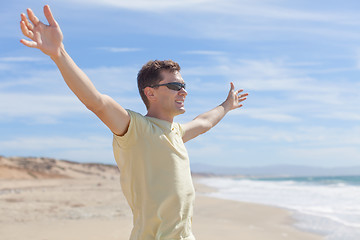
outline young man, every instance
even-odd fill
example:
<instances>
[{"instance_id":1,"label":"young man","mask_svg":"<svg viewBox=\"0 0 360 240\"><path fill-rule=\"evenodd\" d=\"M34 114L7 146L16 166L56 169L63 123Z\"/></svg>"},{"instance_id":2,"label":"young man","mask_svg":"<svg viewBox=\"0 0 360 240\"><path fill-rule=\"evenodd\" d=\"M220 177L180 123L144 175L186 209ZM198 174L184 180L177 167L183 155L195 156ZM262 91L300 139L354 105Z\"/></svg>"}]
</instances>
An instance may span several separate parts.
<instances>
[{"instance_id":1,"label":"young man","mask_svg":"<svg viewBox=\"0 0 360 240\"><path fill-rule=\"evenodd\" d=\"M184 143L207 131L217 124L228 111L242 107L240 103L246 99L247 94L241 94L242 90L235 91L232 82L228 97L222 104L211 110L200 115L190 122L183 125L173 122L174 117L185 112L184 103L187 94L184 81L180 73L180 66L171 60L165 61L150 61L142 67L138 74L138 86L140 94L147 108L147 114L143 116L130 110L126 110L111 98L98 92L87 76L80 70L67 53L62 43L63 36L59 26L52 15L49 6L44 6L44 13L49 25L42 24L29 8L27 11L29 22L25 14L21 14L21 30L31 41L22 39L21 42L26 46L40 49L53 60L59 69L67 85L87 108L96 114L108 127L114 133L113 146L115 158L120 170L120 177L122 189L134 215L133 222L134 226L131 235L130 240L168 240L172 239L195 240L191 230L194 196L194 191L187 152Z\"/></svg>"}]
</instances>

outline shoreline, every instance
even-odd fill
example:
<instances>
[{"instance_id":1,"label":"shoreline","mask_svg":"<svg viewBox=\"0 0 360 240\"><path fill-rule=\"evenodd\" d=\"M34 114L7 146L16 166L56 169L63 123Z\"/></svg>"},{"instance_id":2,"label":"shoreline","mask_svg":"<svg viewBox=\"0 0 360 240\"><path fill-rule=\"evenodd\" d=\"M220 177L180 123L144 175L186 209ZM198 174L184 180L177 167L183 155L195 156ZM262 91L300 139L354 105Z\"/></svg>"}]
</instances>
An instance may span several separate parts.
<instances>
[{"instance_id":1,"label":"shoreline","mask_svg":"<svg viewBox=\"0 0 360 240\"><path fill-rule=\"evenodd\" d=\"M238 218L231 216L233 212L231 208L235 208L245 214L241 217L249 220L253 217L250 211L254 211L258 218L255 218L251 225L248 221L248 226L247 230L243 225L238 232L247 239L262 240L271 239L288 238L294 240L306 240L325 239L325 236L319 233L297 227L296 225L299 221L293 216L298 213L294 210L288 209L280 207L256 203L246 202L215 197L213 196L208 196L209 193L218 192L218 188L211 187L199 182L198 180L209 178L207 177L200 176L198 177L193 177L194 185L197 189L197 194L196 198L200 198L202 203L209 201L213 202L212 205L222 212L228 212L228 214L222 214L228 219L233 219L236 221L240 219L244 224L243 219ZM211 199L215 199L222 202L222 206L216 201ZM196 216L196 203L194 212L194 216ZM262 216L260 221L258 221L260 216ZM208 209L212 209L210 205ZM222 207L227 206L226 208Z\"/></svg>"}]
</instances>

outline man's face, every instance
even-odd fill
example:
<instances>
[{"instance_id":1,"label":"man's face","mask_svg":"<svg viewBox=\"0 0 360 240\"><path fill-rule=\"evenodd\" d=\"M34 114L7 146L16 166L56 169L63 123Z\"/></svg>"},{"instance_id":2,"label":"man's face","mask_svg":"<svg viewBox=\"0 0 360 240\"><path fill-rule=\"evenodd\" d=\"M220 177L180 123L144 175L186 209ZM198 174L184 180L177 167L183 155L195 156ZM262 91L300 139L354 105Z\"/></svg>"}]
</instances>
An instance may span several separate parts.
<instances>
[{"instance_id":1,"label":"man's face","mask_svg":"<svg viewBox=\"0 0 360 240\"><path fill-rule=\"evenodd\" d=\"M184 102L187 95L187 91L183 88L178 91L170 89L166 86L160 86L156 89L158 98L158 106L167 114L169 114L174 117L185 112ZM185 83L180 73L176 71L172 73L168 71L163 71L161 74L163 80L158 83L163 84L173 82Z\"/></svg>"}]
</instances>

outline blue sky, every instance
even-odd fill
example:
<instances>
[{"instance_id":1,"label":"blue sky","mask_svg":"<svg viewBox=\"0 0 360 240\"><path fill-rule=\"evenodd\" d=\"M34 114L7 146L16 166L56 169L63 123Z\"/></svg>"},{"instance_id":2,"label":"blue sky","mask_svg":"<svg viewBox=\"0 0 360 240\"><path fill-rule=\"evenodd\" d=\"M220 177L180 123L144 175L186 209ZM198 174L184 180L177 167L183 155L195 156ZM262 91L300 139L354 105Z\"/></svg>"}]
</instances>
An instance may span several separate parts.
<instances>
[{"instance_id":1,"label":"blue sky","mask_svg":"<svg viewBox=\"0 0 360 240\"><path fill-rule=\"evenodd\" d=\"M331 167L360 165L360 73L360 2L354 1L262 0L189 0L157 1L135 0L130 1L112 0L67 0L31 1L20 0L1 2L0 19L2 23L0 35L0 155L11 156L42 156L86 162L115 163L112 154L112 134L92 113L87 110L67 88L53 62L38 50L24 47L18 42L22 37L19 26L20 14L30 7L41 20L46 21L42 11L43 4L49 4L63 32L65 47L76 62L88 75L100 91L111 96L123 106L144 114L145 108L137 92L136 73L149 59L172 59L180 63L183 77L187 84L186 113L176 118L177 122L186 123L201 113L218 105L226 98L230 81L250 94L242 109L229 113L218 126L207 133L187 143L191 162L228 166L261 166L277 164L294 164Z\"/></svg>"}]
</instances>

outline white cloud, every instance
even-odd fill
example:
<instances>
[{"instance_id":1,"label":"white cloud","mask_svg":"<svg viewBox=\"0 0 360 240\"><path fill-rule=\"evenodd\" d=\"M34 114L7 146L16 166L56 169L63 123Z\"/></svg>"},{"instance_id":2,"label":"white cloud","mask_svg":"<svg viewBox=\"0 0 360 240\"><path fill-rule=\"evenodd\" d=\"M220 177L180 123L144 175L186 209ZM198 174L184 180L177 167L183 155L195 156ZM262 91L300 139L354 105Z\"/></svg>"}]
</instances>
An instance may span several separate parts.
<instances>
[{"instance_id":1,"label":"white cloud","mask_svg":"<svg viewBox=\"0 0 360 240\"><path fill-rule=\"evenodd\" d=\"M227 0L223 1L205 0L185 0L167 1L163 0L149 1L144 0L126 1L109 0L99 1L92 0L88 1L80 0L75 1L82 4L90 4L114 7L138 11L142 11L160 14L165 18L174 13L180 13L188 18L194 19L191 24L184 26L184 18L173 18L169 20L170 25L177 25L182 28L187 32L191 32L193 37L201 36L211 38L233 40L249 39L269 38L273 38L280 33L294 34L298 37L312 38L324 36L339 39L349 40L350 39L356 40L360 39L360 34L350 28L359 26L360 22L357 15L349 11L320 10L315 11L311 9L300 9L293 6L285 1L235 1ZM343 28L344 25L351 29ZM215 21L214 16L215 13L217 17ZM167 34L171 29L167 29ZM294 28L294 23L297 23Z\"/></svg>"},{"instance_id":2,"label":"white cloud","mask_svg":"<svg viewBox=\"0 0 360 240\"><path fill-rule=\"evenodd\" d=\"M337 111L325 113L315 115L320 118L331 119L335 119L349 121L360 121L360 114L357 110L357 112L349 111L343 111L339 110L341 111Z\"/></svg>"},{"instance_id":3,"label":"white cloud","mask_svg":"<svg viewBox=\"0 0 360 240\"><path fill-rule=\"evenodd\" d=\"M299 162L300 159L304 159L305 162L309 162L313 165L324 166L346 166L357 165L360 160L360 152L358 147L354 146L345 146L343 147L326 147L316 148L312 147L302 148L287 148L282 151L279 155L287 157L293 161Z\"/></svg>"},{"instance_id":4,"label":"white cloud","mask_svg":"<svg viewBox=\"0 0 360 240\"><path fill-rule=\"evenodd\" d=\"M355 65L358 70L360 70L360 47L357 47L355 50Z\"/></svg>"},{"instance_id":5,"label":"white cloud","mask_svg":"<svg viewBox=\"0 0 360 240\"><path fill-rule=\"evenodd\" d=\"M184 73L191 76L211 76L222 75L229 79L229 81L235 81L238 85L250 90L270 91L299 90L309 89L306 87L313 84L315 80L307 76L301 71L286 66L282 60L261 60L239 59L232 59L224 57L220 57L217 65L204 67L200 66L185 69Z\"/></svg>"},{"instance_id":6,"label":"white cloud","mask_svg":"<svg viewBox=\"0 0 360 240\"><path fill-rule=\"evenodd\" d=\"M241 0L237 1L229 0L220 1L210 0L176 0L172 1L160 0L149 1L145 0L135 0L131 1L123 0L106 0L102 1L92 0L63 0L56 2L58 8L65 4L71 2L71 6L75 7L78 17L78 8L84 9L83 6L87 6L86 10L89 11L89 6L96 9L96 14L103 13L110 7L112 9L116 8L140 12L149 12L152 20L166 19L165 24L161 23L154 24L154 27L141 21L131 20L130 25L142 32L146 31L151 34L182 35L186 33L188 37L195 38L206 38L225 39L228 41L270 39L279 39L280 34L294 35L294 38L308 38L313 39L325 36L331 38L342 39L346 41L350 39L359 40L360 36L356 28L360 25L357 13L351 10L344 10L334 9L326 10L319 8L316 10L310 6L305 6L300 8L288 1L255 1ZM191 24L187 23L191 18ZM98 8L103 6L103 10ZM102 19L106 19L106 14ZM91 27L89 30L93 31Z\"/></svg>"},{"instance_id":7,"label":"white cloud","mask_svg":"<svg viewBox=\"0 0 360 240\"><path fill-rule=\"evenodd\" d=\"M22 68L21 65L13 65L11 69L11 74L4 76L0 84L0 90L4 89L13 88L27 88L30 92L32 88L39 89L44 91L49 91L53 92L60 88L64 86L61 76L58 70L52 69L54 70L36 69L37 70L32 69L20 70Z\"/></svg>"},{"instance_id":8,"label":"white cloud","mask_svg":"<svg viewBox=\"0 0 360 240\"><path fill-rule=\"evenodd\" d=\"M216 132L221 133L217 135L218 140L225 144L225 141L238 141L239 144L244 144L248 142L254 142L261 145L265 143L270 146L277 148L277 145L282 148L286 148L285 144L289 143L294 144L293 146L303 147L304 149L313 147L316 148L332 148L350 146L358 146L360 143L360 127L356 126L350 126L346 129L336 126L329 126L325 127L318 125L311 124L310 126L304 123L295 126L289 125L290 126L284 125L275 127L267 125L259 125L255 127L248 126L244 127L239 124L233 123L223 123L217 127Z\"/></svg>"},{"instance_id":9,"label":"white cloud","mask_svg":"<svg viewBox=\"0 0 360 240\"><path fill-rule=\"evenodd\" d=\"M103 162L114 163L112 149L112 138L110 133L108 136L104 135L98 136L84 136L80 138L74 137L55 136L53 137L46 136L36 137L18 137L6 140L0 140L0 151L3 153L13 151L19 152L23 155L29 155L53 157L59 159L64 159L85 162Z\"/></svg>"},{"instance_id":10,"label":"white cloud","mask_svg":"<svg viewBox=\"0 0 360 240\"><path fill-rule=\"evenodd\" d=\"M6 63L0 63L0 70L3 71L10 70L11 69L11 65L10 65Z\"/></svg>"},{"instance_id":11,"label":"white cloud","mask_svg":"<svg viewBox=\"0 0 360 240\"><path fill-rule=\"evenodd\" d=\"M211 56L216 55L214 56L219 55L223 55L226 53L222 51L205 50L193 50L191 51L184 51L183 54L196 55L207 55Z\"/></svg>"},{"instance_id":12,"label":"white cloud","mask_svg":"<svg viewBox=\"0 0 360 240\"><path fill-rule=\"evenodd\" d=\"M45 58L29 57L21 56L23 57L16 56L18 57L4 57L0 58L0 61L3 62L31 62L42 61L46 61L49 60Z\"/></svg>"},{"instance_id":13,"label":"white cloud","mask_svg":"<svg viewBox=\"0 0 360 240\"><path fill-rule=\"evenodd\" d=\"M91 113L80 101L75 95L68 93L68 95L42 94L14 93L0 93L0 121L8 121L15 118L20 118L27 119L39 124L56 124L61 118L72 117L76 115L87 114ZM140 111L143 104L140 97L121 97L113 96L114 99L125 108L131 108Z\"/></svg>"},{"instance_id":14,"label":"white cloud","mask_svg":"<svg viewBox=\"0 0 360 240\"><path fill-rule=\"evenodd\" d=\"M37 95L21 93L0 93L0 119L5 120L13 118L23 117L32 119L37 122L48 123L52 123L56 122L56 119L70 114L80 114L86 112L86 109L75 96L46 94L42 95Z\"/></svg>"},{"instance_id":15,"label":"white cloud","mask_svg":"<svg viewBox=\"0 0 360 240\"><path fill-rule=\"evenodd\" d=\"M251 108L249 109L243 110L230 112L229 115L244 115L254 119L257 119L266 121L277 122L292 123L301 121L302 120L298 117L282 112L280 111L283 109L269 108Z\"/></svg>"},{"instance_id":16,"label":"white cloud","mask_svg":"<svg viewBox=\"0 0 360 240\"><path fill-rule=\"evenodd\" d=\"M255 119L259 119L274 122L284 122L293 123L301 121L302 119L331 118L340 120L357 120L358 117L356 113L360 111L358 104L354 104L360 101L360 96L357 92L360 86L359 83L354 82L350 79L346 79L340 80L331 78L324 80L313 74L313 68L308 69L299 67L295 63L279 59L271 60L263 60L231 59L223 56L218 59L218 65L200 66L191 67L184 69L183 75L188 79L196 79L193 81L189 82L189 90L198 94L208 94L211 98L204 97L198 98L194 96L193 103L196 103L198 108L202 106L207 106L220 96L221 97L226 94L227 83L224 79L235 82L236 88L243 88L245 92L249 92L249 98L243 103L246 109L239 111L233 112L230 114L240 114ZM208 76L218 76L223 81L208 81Z\"/></svg>"},{"instance_id":17,"label":"white cloud","mask_svg":"<svg viewBox=\"0 0 360 240\"><path fill-rule=\"evenodd\" d=\"M154 0L150 1L144 0L134 0L130 1L124 0L104 0L100 1L92 0L75 0L74 2L81 4L91 4L97 6L107 6L127 9L132 10L141 11L160 12L166 10L170 10L177 11L184 8L190 8L195 6L199 6L213 2L210 0L174 0L170 1L160 0Z\"/></svg>"},{"instance_id":18,"label":"white cloud","mask_svg":"<svg viewBox=\"0 0 360 240\"><path fill-rule=\"evenodd\" d=\"M20 147L24 150L58 149L75 149L92 148L97 146L104 145L105 139L102 137L95 137L95 136L83 138L63 137L56 136L52 137L42 136L44 137L19 137L8 140L3 140L0 145L5 149L16 149Z\"/></svg>"},{"instance_id":19,"label":"white cloud","mask_svg":"<svg viewBox=\"0 0 360 240\"><path fill-rule=\"evenodd\" d=\"M11 74L5 75L0 84L0 121L8 121L8 119L21 117L28 118L37 123L50 124L58 123L59 119L76 114L82 114L88 111L77 98L68 88L62 78L60 72L56 69L49 70L41 69L30 69L18 72L21 67L20 65L14 65L11 70ZM97 89L101 92L109 95L120 100L122 104L131 105L138 94L136 78L138 69L134 67L98 67L84 69L84 71L94 83ZM10 58L13 60L31 60L27 59ZM140 97L137 97L137 102L141 102Z\"/></svg>"},{"instance_id":20,"label":"white cloud","mask_svg":"<svg viewBox=\"0 0 360 240\"><path fill-rule=\"evenodd\" d=\"M229 119L221 123L214 129L196 139L190 141L187 145L189 149L190 157L197 162L209 163L211 161L222 165L226 164L235 165L258 165L282 163L299 163L302 165L310 165L345 166L354 165L360 160L360 153L358 149L360 142L360 128L352 126L345 130L339 126L326 127L303 124L294 126L288 125L279 125L275 126L258 124L255 126L244 125L244 121L233 116Z\"/></svg>"},{"instance_id":21,"label":"white cloud","mask_svg":"<svg viewBox=\"0 0 360 240\"><path fill-rule=\"evenodd\" d=\"M236 1L230 0L219 1L211 0L175 0L171 1L161 0L154 0L150 1L144 0L135 0L131 1L121 0L105 0L101 1L91 0L73 0L72 3L85 4L89 4L97 6L107 6L121 8L138 11L155 12L162 12L166 11L175 12L183 12L185 9L190 12L220 14L241 17L252 17L257 19L276 20L294 20L320 22L327 22L341 24L355 25L360 23L358 20L357 15L350 11L346 12L332 11L317 11L306 9L302 10L293 6L286 1L240 0Z\"/></svg>"},{"instance_id":22,"label":"white cloud","mask_svg":"<svg viewBox=\"0 0 360 240\"><path fill-rule=\"evenodd\" d=\"M104 50L110 52L116 53L125 52L137 52L143 50L139 48L127 48L111 47L100 47L97 49Z\"/></svg>"},{"instance_id":23,"label":"white cloud","mask_svg":"<svg viewBox=\"0 0 360 240\"><path fill-rule=\"evenodd\" d=\"M67 87L61 75L59 70L55 69L48 70L39 68L40 69L27 69L26 72L20 71L21 67L22 66L18 65L12 67L12 74L4 77L0 83L0 90L4 89L13 88L13 89L26 87L27 92L36 90L38 92L64 93ZM130 67L126 66L124 67L105 67L85 68L81 69L88 75L91 80L99 90L107 92L113 92L121 93L125 91L136 91L137 87L136 79L138 70L136 67ZM1 68L1 62L0 64L0 70Z\"/></svg>"},{"instance_id":24,"label":"white cloud","mask_svg":"<svg viewBox=\"0 0 360 240\"><path fill-rule=\"evenodd\" d=\"M207 158L207 156L218 156L222 154L223 150L222 146L218 145L220 144L211 143L203 146L190 147L189 146L187 150L188 150L191 156L192 157L196 158L198 157Z\"/></svg>"},{"instance_id":25,"label":"white cloud","mask_svg":"<svg viewBox=\"0 0 360 240\"><path fill-rule=\"evenodd\" d=\"M98 67L96 68L88 68L84 69L84 71L94 83L96 87L97 87L99 91L104 92L121 93L127 91L137 93L137 82L136 80L138 69L134 67Z\"/></svg>"}]
</instances>

